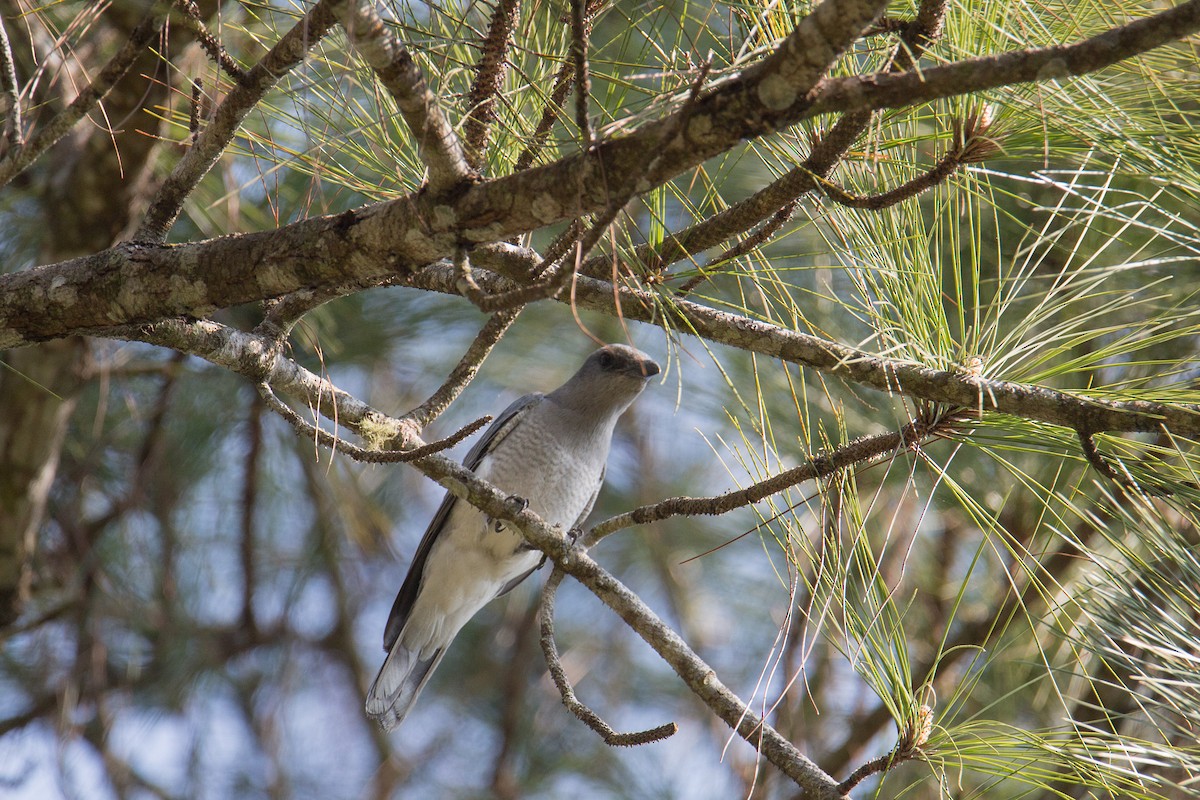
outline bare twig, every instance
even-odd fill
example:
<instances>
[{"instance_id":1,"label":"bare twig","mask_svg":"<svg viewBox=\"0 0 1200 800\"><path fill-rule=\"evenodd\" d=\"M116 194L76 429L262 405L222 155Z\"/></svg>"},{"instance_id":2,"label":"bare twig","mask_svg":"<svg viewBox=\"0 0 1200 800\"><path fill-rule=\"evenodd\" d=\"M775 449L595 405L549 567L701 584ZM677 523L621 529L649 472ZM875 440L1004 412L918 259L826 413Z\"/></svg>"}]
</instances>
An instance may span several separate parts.
<instances>
[{"instance_id":1,"label":"bare twig","mask_svg":"<svg viewBox=\"0 0 1200 800\"><path fill-rule=\"evenodd\" d=\"M999 152L1001 144L995 139L987 136L992 120L991 112L985 108L962 120L955 120L952 146L943 157L929 170L897 187L886 192L863 196L851 194L828 179L814 174L813 179L824 194L839 204L858 209L879 210L892 206L917 195L943 182L954 174L964 165L983 161Z\"/></svg>"},{"instance_id":2,"label":"bare twig","mask_svg":"<svg viewBox=\"0 0 1200 800\"><path fill-rule=\"evenodd\" d=\"M403 277L392 275L364 281L357 281L314 289L292 292L276 300L268 301L263 319L255 329L255 333L270 337L275 340L281 342L289 336L293 328L305 314L335 299L351 294L369 289L396 285L404 282Z\"/></svg>"},{"instance_id":3,"label":"bare twig","mask_svg":"<svg viewBox=\"0 0 1200 800\"><path fill-rule=\"evenodd\" d=\"M492 15L488 31L481 45L481 56L476 66L475 77L467 97L467 114L464 124L464 145L469 162L474 169L481 170L485 159L490 128L496 117L496 99L504 80L512 34L517 22L521 0L498 0Z\"/></svg>"},{"instance_id":4,"label":"bare twig","mask_svg":"<svg viewBox=\"0 0 1200 800\"><path fill-rule=\"evenodd\" d=\"M186 199L232 141L246 116L281 78L303 61L309 51L325 36L335 23L331 0L319 0L239 82L215 111L210 121L193 146L189 148L157 191L145 217L134 236L136 242L162 242L179 215Z\"/></svg>"},{"instance_id":5,"label":"bare twig","mask_svg":"<svg viewBox=\"0 0 1200 800\"><path fill-rule=\"evenodd\" d=\"M960 410L950 409L929 417L923 415L896 431L860 438L831 452L814 456L802 464L747 487L715 496L702 498L676 497L634 509L603 521L592 528L584 538L584 544L590 547L609 534L628 527L655 522L676 516L721 515L740 507L751 505L791 487L807 481L828 477L839 471L883 457L890 457L903 450L915 447L931 436L944 435L957 428L965 419Z\"/></svg>"},{"instance_id":6,"label":"bare twig","mask_svg":"<svg viewBox=\"0 0 1200 800\"><path fill-rule=\"evenodd\" d=\"M183 23L195 36L209 57L233 80L239 82L245 78L246 72L239 64L230 57L218 38L208 29L203 20L198 6L195 0L176 0L176 5L183 13Z\"/></svg>"},{"instance_id":7,"label":"bare twig","mask_svg":"<svg viewBox=\"0 0 1200 800\"><path fill-rule=\"evenodd\" d=\"M695 275L676 290L676 296L684 297L726 265L731 264L736 259L769 241L791 218L799 202L794 200L787 203L753 233L709 262Z\"/></svg>"},{"instance_id":8,"label":"bare twig","mask_svg":"<svg viewBox=\"0 0 1200 800\"><path fill-rule=\"evenodd\" d=\"M461 247L456 254L455 263L458 291L483 312L515 313L528 303L558 295L572 274L564 265L537 268L534 272L539 278L534 283L518 286L496 293L488 293L481 289L475 280L467 249Z\"/></svg>"},{"instance_id":9,"label":"bare twig","mask_svg":"<svg viewBox=\"0 0 1200 800\"><path fill-rule=\"evenodd\" d=\"M574 74L574 65L568 60L561 65L554 81L553 86L538 124L525 147L519 154L513 170L519 172L529 168L542 148L555 122L570 91Z\"/></svg>"},{"instance_id":10,"label":"bare twig","mask_svg":"<svg viewBox=\"0 0 1200 800\"><path fill-rule=\"evenodd\" d=\"M24 143L20 92L15 70L15 64L6 28L0 17L0 116L4 117L3 132L3 142L4 148L0 151L0 155L6 155L10 150L21 147Z\"/></svg>"},{"instance_id":11,"label":"bare twig","mask_svg":"<svg viewBox=\"0 0 1200 800\"><path fill-rule=\"evenodd\" d=\"M317 443L364 463L410 463L449 448L478 431L492 419L489 415L477 419L445 438L432 443L406 450L388 449L377 450L360 447L347 442L304 419L276 396L269 384L262 382L257 387L260 395L269 407L279 414L301 434L313 438Z\"/></svg>"},{"instance_id":12,"label":"bare twig","mask_svg":"<svg viewBox=\"0 0 1200 800\"><path fill-rule=\"evenodd\" d=\"M439 416L461 393L474 378L485 359L519 314L521 308L495 313L485 324L443 384L423 403L404 416L422 429Z\"/></svg>"},{"instance_id":13,"label":"bare twig","mask_svg":"<svg viewBox=\"0 0 1200 800\"><path fill-rule=\"evenodd\" d=\"M201 124L201 109L203 98L203 89L201 81L194 78L191 82L191 93L189 111L189 131L191 135L191 141L193 145L197 142L199 136Z\"/></svg>"},{"instance_id":14,"label":"bare twig","mask_svg":"<svg viewBox=\"0 0 1200 800\"><path fill-rule=\"evenodd\" d=\"M550 675L559 691L564 705L572 714L594 731L610 746L636 746L664 740L678 731L677 725L673 722L643 731L620 733L616 731L586 705L579 701L564 671L554 639L554 613L556 592L566 573L560 568L555 567L542 590L540 602L540 641Z\"/></svg>"},{"instance_id":15,"label":"bare twig","mask_svg":"<svg viewBox=\"0 0 1200 800\"><path fill-rule=\"evenodd\" d=\"M1078 429L1077 433L1083 455L1094 469L1103 476L1122 486L1141 490L1138 485L1127 471L1116 469L1097 449L1094 439L1094 433L1083 429Z\"/></svg>"},{"instance_id":16,"label":"bare twig","mask_svg":"<svg viewBox=\"0 0 1200 800\"><path fill-rule=\"evenodd\" d=\"M338 0L333 4L351 41L378 76L381 82L396 101L398 108L417 144L418 153L428 170L429 189L436 195L472 177L473 173L457 136L430 89L420 68L406 47L390 30L376 11L372 0Z\"/></svg>"},{"instance_id":17,"label":"bare twig","mask_svg":"<svg viewBox=\"0 0 1200 800\"><path fill-rule=\"evenodd\" d=\"M157 6L138 23L123 46L96 75L90 84L65 108L40 129L22 146L10 149L0 161L0 186L4 186L41 156L44 152L57 142L105 96L120 79L124 77L137 59L159 35L165 18L165 11Z\"/></svg>"}]
</instances>

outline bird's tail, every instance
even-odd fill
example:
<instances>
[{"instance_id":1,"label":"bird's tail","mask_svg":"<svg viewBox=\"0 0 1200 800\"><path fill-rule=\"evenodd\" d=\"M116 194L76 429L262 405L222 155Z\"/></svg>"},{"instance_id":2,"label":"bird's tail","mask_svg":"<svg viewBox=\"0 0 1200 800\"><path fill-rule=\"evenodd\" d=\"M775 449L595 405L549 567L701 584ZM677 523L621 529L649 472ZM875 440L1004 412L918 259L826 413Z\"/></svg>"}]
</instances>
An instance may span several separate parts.
<instances>
[{"instance_id":1,"label":"bird's tail","mask_svg":"<svg viewBox=\"0 0 1200 800\"><path fill-rule=\"evenodd\" d=\"M365 707L367 714L377 721L385 731L390 731L402 722L413 706L418 696L444 655L445 648L438 648L429 658L421 659L398 639L393 645L379 673L368 691Z\"/></svg>"}]
</instances>

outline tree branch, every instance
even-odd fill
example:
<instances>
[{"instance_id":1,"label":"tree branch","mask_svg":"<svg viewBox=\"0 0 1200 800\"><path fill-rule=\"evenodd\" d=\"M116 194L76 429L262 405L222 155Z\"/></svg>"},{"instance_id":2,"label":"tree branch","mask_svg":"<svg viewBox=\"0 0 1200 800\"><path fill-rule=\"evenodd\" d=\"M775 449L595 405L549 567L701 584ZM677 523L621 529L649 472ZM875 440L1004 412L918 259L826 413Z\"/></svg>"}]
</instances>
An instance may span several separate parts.
<instances>
[{"instance_id":1,"label":"tree branch","mask_svg":"<svg viewBox=\"0 0 1200 800\"><path fill-rule=\"evenodd\" d=\"M1180 5L1109 30L1074 44L1022 50L974 58L911 72L825 79L814 91L809 112L814 115L838 111L874 110L909 107L934 100L1018 84L1062 79L1091 73L1200 31L1200 0L1189 0Z\"/></svg>"},{"instance_id":2,"label":"tree branch","mask_svg":"<svg viewBox=\"0 0 1200 800\"><path fill-rule=\"evenodd\" d=\"M166 9L155 4L154 9L138 23L123 46L100 71L92 81L72 102L32 136L30 140L22 146L10 149L0 161L0 187L6 185L41 156L71 130L74 125L92 110L96 105L129 70L137 59L159 35L166 16ZM5 131L13 120L11 116L6 122Z\"/></svg>"},{"instance_id":3,"label":"tree branch","mask_svg":"<svg viewBox=\"0 0 1200 800\"><path fill-rule=\"evenodd\" d=\"M608 519L591 528L583 540L584 545L590 547L611 533L636 525L648 524L676 516L723 515L737 508L757 503L775 494L804 482L827 477L839 471L917 446L931 436L944 434L956 427L967 418L960 411L943 410L935 415L919 417L896 431L861 438L827 454L817 454L802 464L742 489L704 498L676 497L640 507Z\"/></svg>"},{"instance_id":4,"label":"tree branch","mask_svg":"<svg viewBox=\"0 0 1200 800\"><path fill-rule=\"evenodd\" d=\"M145 217L134 236L135 242L162 243L177 218L186 199L232 141L245 118L279 80L304 60L309 50L325 36L335 23L331 0L320 0L301 19L243 78L226 97L193 145L187 151L155 194Z\"/></svg>"},{"instance_id":5,"label":"tree branch","mask_svg":"<svg viewBox=\"0 0 1200 800\"><path fill-rule=\"evenodd\" d=\"M577 275L571 300L577 306L638 321L656 322L660 314L671 313L678 328L700 338L800 365L890 394L897 394L977 413L998 412L1070 428L1100 432L1169 431L1182 437L1200 437L1200 404L1170 404L1137 400L1116 401L982 376L964 368L946 370L877 355L832 341L676 298L666 310L655 294ZM511 245L496 245L476 250L476 260L502 272L522 273L537 256L531 251ZM452 294L455 290L448 270L434 266L413 277L413 284ZM481 272L477 277L483 284L488 280Z\"/></svg>"},{"instance_id":6,"label":"tree branch","mask_svg":"<svg viewBox=\"0 0 1200 800\"><path fill-rule=\"evenodd\" d=\"M540 641L550 675L559 691L564 705L569 711L599 735L608 746L635 746L664 740L678 731L677 725L673 722L649 730L627 733L618 733L593 711L578 699L564 671L554 640L554 614L555 594L565 574L561 568L555 567L542 590L540 601Z\"/></svg>"},{"instance_id":7,"label":"tree branch","mask_svg":"<svg viewBox=\"0 0 1200 800\"><path fill-rule=\"evenodd\" d=\"M467 97L467 114L464 122L465 138L464 144L469 162L477 170L482 170L485 161L490 128L496 118L496 98L500 91L507 71L507 62L512 34L517 22L521 0L498 0L492 15L488 32L481 45L482 52L476 67L474 79Z\"/></svg>"},{"instance_id":8,"label":"tree branch","mask_svg":"<svg viewBox=\"0 0 1200 800\"><path fill-rule=\"evenodd\" d=\"M419 194L336 216L313 218L268 232L171 247L148 245L121 246L72 261L0 276L0 348L169 316L206 316L211 310L282 295L298 289L369 279L451 256L463 243L494 242L607 207L613 197L647 190L749 136L804 118L811 109L797 105L769 115L755 98L754 83L745 75L707 91L692 104L625 137L599 143L589 152L467 188L458 197L441 199ZM1200 27L1200 0L1190 0L1184 5L1071 46L1047 50L1091 54L1094 59L1070 58L1063 62L1080 69L1102 66L1117 58L1111 51L1112 40L1125 44L1125 58L1161 41L1167 28L1180 36ZM829 27L812 20L835 14L828 6L854 6L868 22L875 8L827 0L797 27L780 54ZM965 91L944 76L975 74L979 59L938 68L941 97ZM929 71L871 77L863 81L910 81L928 78ZM780 185L776 197L753 220L769 216L790 199ZM213 123L181 163L197 158L211 132L225 125ZM1029 57L1045 61L1043 51L1023 51L999 58L1006 63ZM685 117L689 122L665 143L662 137ZM647 153L661 148L648 175L644 172ZM1133 26L1156 35L1125 36L1120 33ZM789 182L812 188L811 177L791 176ZM757 80L766 80L762 69L746 71ZM229 107L239 88L222 104Z\"/></svg>"},{"instance_id":9,"label":"tree branch","mask_svg":"<svg viewBox=\"0 0 1200 800\"><path fill-rule=\"evenodd\" d=\"M24 143L20 92L15 70L15 64L7 31L2 18L0 18L0 116L4 118L2 147L0 157L6 158L10 152L21 147Z\"/></svg>"},{"instance_id":10,"label":"tree branch","mask_svg":"<svg viewBox=\"0 0 1200 800\"><path fill-rule=\"evenodd\" d=\"M418 154L428 169L429 190L436 196L472 177L473 173L457 135L442 111L421 70L408 50L388 28L375 10L373 0L337 0L333 6L348 36L394 99L417 144Z\"/></svg>"}]
</instances>

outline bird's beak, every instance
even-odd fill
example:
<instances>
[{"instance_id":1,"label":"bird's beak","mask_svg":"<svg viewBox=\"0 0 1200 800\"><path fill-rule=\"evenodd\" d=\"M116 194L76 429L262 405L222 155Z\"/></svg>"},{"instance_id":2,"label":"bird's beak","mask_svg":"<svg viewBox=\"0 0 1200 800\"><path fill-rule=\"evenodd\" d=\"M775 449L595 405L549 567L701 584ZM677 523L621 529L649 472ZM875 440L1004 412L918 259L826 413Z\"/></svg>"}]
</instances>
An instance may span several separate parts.
<instances>
[{"instance_id":1,"label":"bird's beak","mask_svg":"<svg viewBox=\"0 0 1200 800\"><path fill-rule=\"evenodd\" d=\"M643 377L648 378L658 374L661 370L658 364L652 360L646 359L638 363Z\"/></svg>"}]
</instances>

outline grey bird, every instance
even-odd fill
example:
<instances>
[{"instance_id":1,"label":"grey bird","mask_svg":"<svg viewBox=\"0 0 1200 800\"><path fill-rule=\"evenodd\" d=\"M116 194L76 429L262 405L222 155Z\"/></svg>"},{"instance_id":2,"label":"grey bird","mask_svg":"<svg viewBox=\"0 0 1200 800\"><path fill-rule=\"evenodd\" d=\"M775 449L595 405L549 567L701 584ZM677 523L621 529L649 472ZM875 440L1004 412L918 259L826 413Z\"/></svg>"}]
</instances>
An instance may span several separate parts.
<instances>
[{"instance_id":1,"label":"grey bird","mask_svg":"<svg viewBox=\"0 0 1200 800\"><path fill-rule=\"evenodd\" d=\"M592 352L575 375L553 392L528 394L515 401L494 420L481 439L468 453L463 465L504 492L521 499L548 524L568 530L578 527L590 512L602 485L615 423L661 368L644 353L625 345L609 345ZM366 698L366 712L388 731L403 721L459 630L487 603L511 590L539 567L543 554L527 546L521 535L448 492L422 538L393 606L383 637L388 655Z\"/></svg>"}]
</instances>

